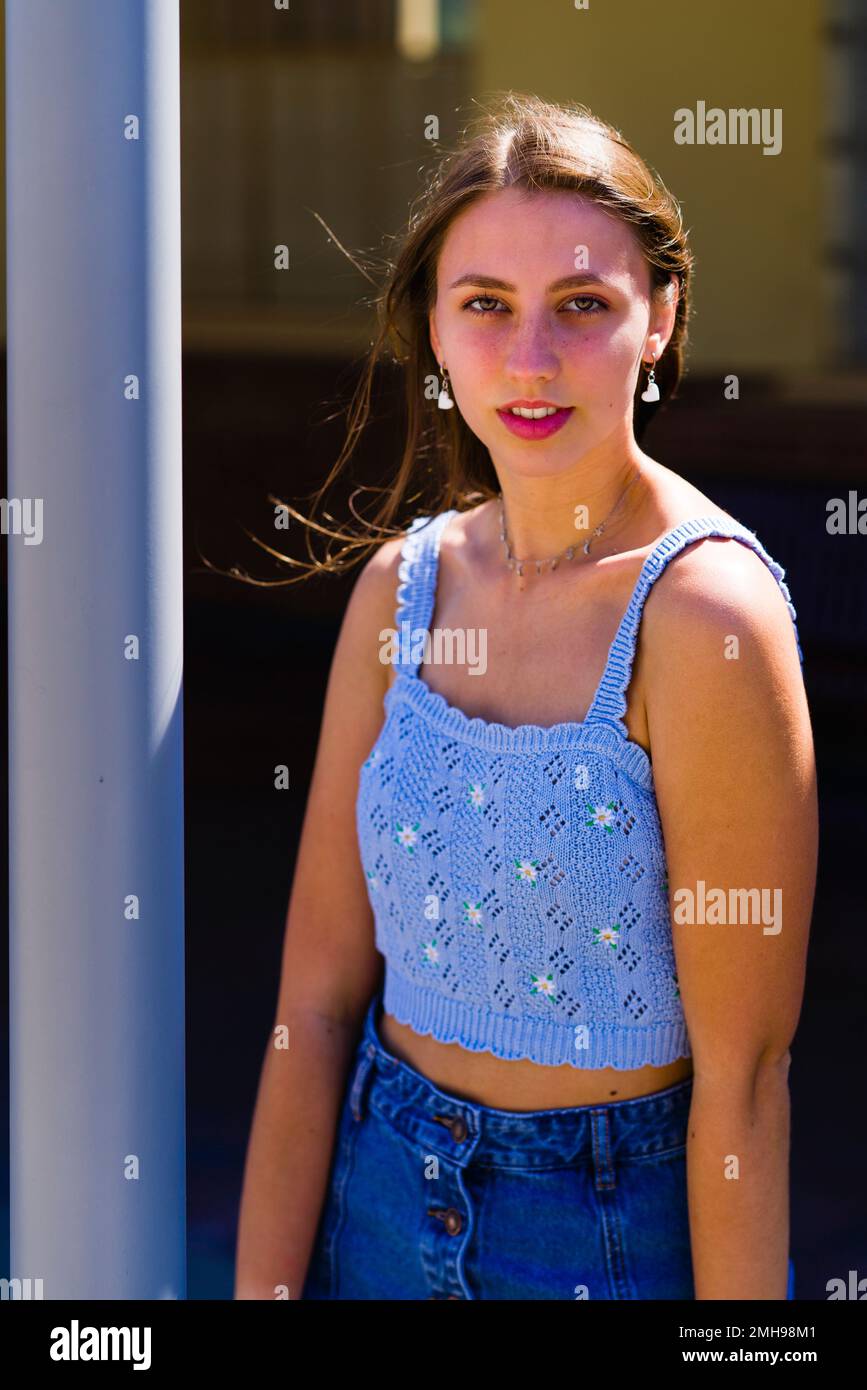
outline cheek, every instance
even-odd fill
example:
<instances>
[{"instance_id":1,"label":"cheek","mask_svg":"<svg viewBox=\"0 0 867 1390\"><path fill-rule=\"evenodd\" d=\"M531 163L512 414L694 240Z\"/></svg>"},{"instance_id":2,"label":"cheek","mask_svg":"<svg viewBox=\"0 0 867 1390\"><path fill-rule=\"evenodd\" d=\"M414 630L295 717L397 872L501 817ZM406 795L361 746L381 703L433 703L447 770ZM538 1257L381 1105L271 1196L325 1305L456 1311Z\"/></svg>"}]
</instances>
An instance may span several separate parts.
<instances>
[{"instance_id":1,"label":"cheek","mask_svg":"<svg viewBox=\"0 0 867 1390\"><path fill-rule=\"evenodd\" d=\"M620 382L628 390L632 373L641 351L641 340L627 325L622 324L600 325L595 332L573 333L568 344L563 347L561 357L564 364L571 364L578 370L591 373L596 382L606 381L606 390Z\"/></svg>"},{"instance_id":2,"label":"cheek","mask_svg":"<svg viewBox=\"0 0 867 1390\"><path fill-rule=\"evenodd\" d=\"M615 380L628 372L640 346L635 327L622 318L607 314L595 315L582 324L566 323L557 330L552 340L552 346L560 361L564 371L575 370L592 373L594 379Z\"/></svg>"},{"instance_id":3,"label":"cheek","mask_svg":"<svg viewBox=\"0 0 867 1390\"><path fill-rule=\"evenodd\" d=\"M485 325L477 325L472 320L464 325L459 333L454 336L451 346L451 357L455 364L461 364L470 377L488 372L500 364L506 348L506 340L505 335L492 331Z\"/></svg>"}]
</instances>

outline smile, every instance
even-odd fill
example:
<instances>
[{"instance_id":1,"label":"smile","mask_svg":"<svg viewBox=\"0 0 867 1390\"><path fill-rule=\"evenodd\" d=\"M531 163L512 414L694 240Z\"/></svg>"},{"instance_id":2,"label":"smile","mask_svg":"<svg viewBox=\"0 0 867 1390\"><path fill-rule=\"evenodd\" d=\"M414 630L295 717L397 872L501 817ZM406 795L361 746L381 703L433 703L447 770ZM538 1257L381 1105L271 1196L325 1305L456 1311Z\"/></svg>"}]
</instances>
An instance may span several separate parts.
<instances>
[{"instance_id":1,"label":"smile","mask_svg":"<svg viewBox=\"0 0 867 1390\"><path fill-rule=\"evenodd\" d=\"M497 410L498 415L509 430L519 437L526 439L544 438L550 436L562 427L570 417L573 407L568 407L553 410L528 419L530 412L524 414L514 413L510 408Z\"/></svg>"}]
</instances>

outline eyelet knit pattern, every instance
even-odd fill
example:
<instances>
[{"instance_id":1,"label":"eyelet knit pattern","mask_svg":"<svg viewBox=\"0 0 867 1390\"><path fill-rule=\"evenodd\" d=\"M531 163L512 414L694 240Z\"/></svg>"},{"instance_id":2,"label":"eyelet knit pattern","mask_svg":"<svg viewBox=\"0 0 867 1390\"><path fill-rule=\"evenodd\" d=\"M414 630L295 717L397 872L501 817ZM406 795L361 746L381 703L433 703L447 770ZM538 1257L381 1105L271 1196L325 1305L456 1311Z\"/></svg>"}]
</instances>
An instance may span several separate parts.
<instances>
[{"instance_id":1,"label":"eyelet knit pattern","mask_svg":"<svg viewBox=\"0 0 867 1390\"><path fill-rule=\"evenodd\" d=\"M359 776L356 816L360 852L375 924L376 945L385 958L384 1008L419 1033L505 1058L586 1069L661 1066L691 1053L675 970L664 846L649 755L629 738L623 718L643 605L651 586L670 560L692 541L707 536L731 537L749 545L771 569L787 602L801 659L795 612L781 569L746 526L712 515L684 522L665 535L647 557L612 645L598 690L583 721L513 727L468 716L421 680L408 637L428 629L433 614L440 538L454 511L415 519L405 539L398 575L396 629L406 633L396 677L384 699L385 721Z\"/></svg>"}]
</instances>

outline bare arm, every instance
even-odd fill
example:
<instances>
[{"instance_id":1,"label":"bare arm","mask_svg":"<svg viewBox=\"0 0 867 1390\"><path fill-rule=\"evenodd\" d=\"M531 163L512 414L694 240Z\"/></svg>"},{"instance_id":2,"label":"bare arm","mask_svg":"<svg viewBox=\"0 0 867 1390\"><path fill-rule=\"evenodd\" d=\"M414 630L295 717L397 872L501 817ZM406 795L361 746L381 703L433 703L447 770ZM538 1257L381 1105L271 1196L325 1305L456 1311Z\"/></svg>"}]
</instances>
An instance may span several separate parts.
<instances>
[{"instance_id":1,"label":"bare arm","mask_svg":"<svg viewBox=\"0 0 867 1390\"><path fill-rule=\"evenodd\" d=\"M785 1299L789 1245L789 1051L802 1003L817 861L816 779L812 735L791 620L775 580L759 557L736 541L706 541L683 552L654 586L645 609L645 690L656 788L666 847L678 978L693 1053L694 1077L687 1146L688 1199L696 1299ZM708 894L718 888L725 915L715 922ZM760 899L733 898L730 890L768 889ZM700 921L701 880L706 906ZM732 636L738 638L739 654L733 658Z\"/></svg>"},{"instance_id":2,"label":"bare arm","mask_svg":"<svg viewBox=\"0 0 867 1390\"><path fill-rule=\"evenodd\" d=\"M381 979L382 959L375 947L373 921L356 839L355 802L360 766L369 753L383 722L382 700L387 687L387 667L379 661L379 631L393 622L399 541L389 541L373 555L358 578L343 621L330 672L313 775L303 824L286 922L279 993L272 1032L266 1048L247 1153L240 1210L235 1275L235 1299L297 1298L302 1290L324 1197L347 1070L360 1031L364 1012Z\"/></svg>"}]
</instances>

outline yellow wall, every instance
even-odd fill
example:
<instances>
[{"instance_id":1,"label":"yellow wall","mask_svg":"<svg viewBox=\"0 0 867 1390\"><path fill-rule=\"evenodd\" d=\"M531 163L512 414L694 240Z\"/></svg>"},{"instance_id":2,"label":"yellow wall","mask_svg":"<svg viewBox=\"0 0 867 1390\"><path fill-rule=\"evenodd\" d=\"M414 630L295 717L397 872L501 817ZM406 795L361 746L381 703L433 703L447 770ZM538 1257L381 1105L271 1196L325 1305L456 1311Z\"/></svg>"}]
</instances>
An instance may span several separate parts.
<instances>
[{"instance_id":1,"label":"yellow wall","mask_svg":"<svg viewBox=\"0 0 867 1390\"><path fill-rule=\"evenodd\" d=\"M476 97L480 100L502 88L532 92L552 100L579 100L616 126L658 172L681 203L696 260L691 368L708 372L804 370L819 365L825 357L828 331L823 273L822 148L823 0L590 0L588 11L575 10L573 0L481 0ZM684 106L694 109L701 98L709 107L782 107L782 151L765 157L760 145L675 145L673 111Z\"/></svg>"}]
</instances>

